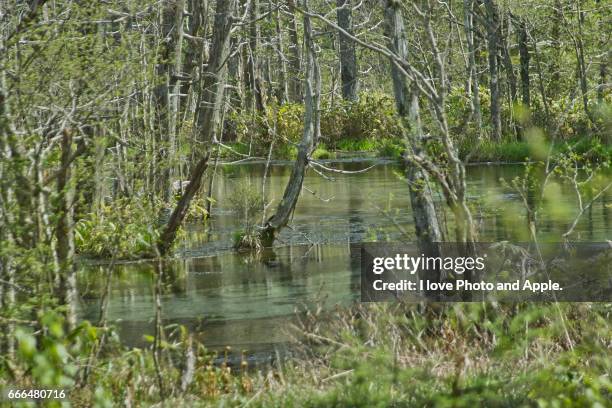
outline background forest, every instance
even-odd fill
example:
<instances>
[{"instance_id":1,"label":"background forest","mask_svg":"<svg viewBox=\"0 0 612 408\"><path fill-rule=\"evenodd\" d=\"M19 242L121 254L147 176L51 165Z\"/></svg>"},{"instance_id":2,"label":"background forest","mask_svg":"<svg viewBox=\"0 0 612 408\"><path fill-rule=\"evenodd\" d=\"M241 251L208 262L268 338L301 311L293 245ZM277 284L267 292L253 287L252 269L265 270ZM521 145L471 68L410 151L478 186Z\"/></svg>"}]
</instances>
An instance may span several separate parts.
<instances>
[{"instance_id":1,"label":"background forest","mask_svg":"<svg viewBox=\"0 0 612 408\"><path fill-rule=\"evenodd\" d=\"M70 0L0 0L0 386L5 389L66 389L69 398L49 404L80 406L147 406L170 401L181 406L211 405L248 406L607 406L612 397L610 303L500 304L492 303L351 305L330 312L322 307L301 309L292 325L292 357L252 368L245 352L237 364L230 364L229 351L212 353L188 327L164 322L162 299L173 286L172 259L186 257L194 226L215 222L215 206L225 202L240 226L231 231L233 247L252 262L268 262L265 251L294 229L291 220L305 194L315 196L323 214L335 204L304 184L307 174L338 185L365 173L384 159L400 165L395 176L405 184L406 208L389 203L377 216L392 219L401 236L435 252L434 242L457 242L468 256L483 232L479 203L465 170L480 163L521 163L520 170L502 186L520 198L505 221L521 231L498 240L552 241L589 240L580 230L581 220L598 205L606 222L600 242L610 238L607 221L612 133L612 97L609 74L612 3L602 0L416 0L284 0L109 0L93 2ZM153 269L154 329L141 347L124 342L107 313L115 265L129 260L142 260ZM217 193L227 167L256 163L263 176L256 183L247 175L228 197ZM84 319L78 308L92 289L78 284L90 264L97 264L99 305L96 319ZM270 186L275 164L288 168L280 194ZM557 227L543 221L551 212L567 218ZM396 225L394 215L410 211L409 224ZM343 160L368 158L364 166L343 166Z\"/></svg>"}]
</instances>

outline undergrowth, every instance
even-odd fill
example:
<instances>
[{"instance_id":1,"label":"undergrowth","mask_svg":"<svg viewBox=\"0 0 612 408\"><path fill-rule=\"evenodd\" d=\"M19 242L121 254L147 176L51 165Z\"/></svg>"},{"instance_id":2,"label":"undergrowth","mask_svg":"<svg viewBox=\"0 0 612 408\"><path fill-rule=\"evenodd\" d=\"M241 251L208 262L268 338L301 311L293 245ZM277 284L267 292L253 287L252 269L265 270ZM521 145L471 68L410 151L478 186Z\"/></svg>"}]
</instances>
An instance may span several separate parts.
<instances>
[{"instance_id":1,"label":"undergrowth","mask_svg":"<svg viewBox=\"0 0 612 408\"><path fill-rule=\"evenodd\" d=\"M146 199L130 198L117 199L109 203L102 204L98 211L85 214L75 223L75 248L77 254L90 258L100 258L129 259L150 258L156 256L155 248L168 216L176 204L178 197L174 197L170 203L165 204L160 201L152 201ZM192 199L186 218L186 222L203 222L207 216L205 199L200 197ZM181 227L178 234L179 238L185 233Z\"/></svg>"},{"instance_id":2,"label":"undergrowth","mask_svg":"<svg viewBox=\"0 0 612 408\"><path fill-rule=\"evenodd\" d=\"M585 303L541 304L507 304L481 303L416 305L418 304L366 304L325 312L321 307L307 309L291 332L295 335L295 357L270 367L252 371L244 358L239 367L229 367L227 357L211 354L182 327L174 325L166 327L164 340L155 348L154 336L144 336L151 345L143 348L124 348L112 327L95 327L85 321L71 333L64 332L61 314L39 312L32 328L18 328L16 359L11 367L1 364L0 384L16 387L55 387L67 389L72 406L152 405L161 401L179 406L229 406L294 407L408 407L417 406L458 407L488 406L495 407L533 406L546 407L606 407L612 396L610 349L612 342L609 304Z\"/></svg>"}]
</instances>

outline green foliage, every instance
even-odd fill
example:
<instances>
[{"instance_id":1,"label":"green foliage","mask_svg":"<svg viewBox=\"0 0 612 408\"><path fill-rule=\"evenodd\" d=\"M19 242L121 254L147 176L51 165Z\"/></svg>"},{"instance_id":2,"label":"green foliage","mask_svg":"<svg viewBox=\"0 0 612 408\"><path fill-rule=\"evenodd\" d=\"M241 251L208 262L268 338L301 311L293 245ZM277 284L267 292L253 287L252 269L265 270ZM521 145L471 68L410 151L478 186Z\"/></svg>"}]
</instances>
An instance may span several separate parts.
<instances>
[{"instance_id":1,"label":"green foliage","mask_svg":"<svg viewBox=\"0 0 612 408\"><path fill-rule=\"evenodd\" d=\"M395 111L395 104L392 96L379 93L361 93L359 99L353 102L344 100L336 101L334 106L322 107L321 124L322 139L330 148L335 149L345 150L340 144L340 140L347 144L346 140L371 140L364 145L356 148L362 150L372 150L372 141L376 141L400 136L401 132Z\"/></svg>"},{"instance_id":2,"label":"green foliage","mask_svg":"<svg viewBox=\"0 0 612 408\"><path fill-rule=\"evenodd\" d=\"M499 143L486 140L477 143L470 143L466 141L459 144L459 149L460 157L464 159L468 157L470 162L522 162L529 158L530 154L528 144L524 142L507 142Z\"/></svg>"},{"instance_id":3,"label":"green foliage","mask_svg":"<svg viewBox=\"0 0 612 408\"><path fill-rule=\"evenodd\" d=\"M406 143L402 140L398 138L394 139L387 139L383 140L378 147L377 152L380 157L395 158L401 158L406 148Z\"/></svg>"},{"instance_id":4,"label":"green foliage","mask_svg":"<svg viewBox=\"0 0 612 408\"><path fill-rule=\"evenodd\" d=\"M259 405L265 406L272 401L281 401L282 406L306 406L315 407L338 406L364 407L410 406L463 407L483 406L500 407L529 406L556 407L605 406L612 390L607 374L610 370L610 359L606 351L610 330L608 321L609 307L605 305L502 305L468 303L451 305L438 305L419 310L410 304L359 306L327 320L315 314L303 322L302 330L317 336L306 336L310 358L303 372L315 370L327 379L311 386L297 385L293 388L263 397ZM314 349L314 356L326 356L322 361L311 357ZM567 338L571 339L573 348L567 346Z\"/></svg>"},{"instance_id":5,"label":"green foliage","mask_svg":"<svg viewBox=\"0 0 612 408\"><path fill-rule=\"evenodd\" d=\"M121 199L109 204L103 204L98 212L91 213L76 223L75 230L75 245L78 254L94 258L108 258L125 259L155 256L155 246L160 235L161 231L151 214L159 214L161 207L152 205L147 201Z\"/></svg>"},{"instance_id":6,"label":"green foliage","mask_svg":"<svg viewBox=\"0 0 612 408\"><path fill-rule=\"evenodd\" d=\"M134 259L154 257L156 253L156 245L165 223L161 214L165 212L168 216L179 197L175 196L173 201L165 205L159 201L152 202L135 198L122 198L101 206L98 211L86 214L75 224L75 242L76 252L81 255L92 258ZM205 198L194 198L185 217L185 222L200 222L208 216ZM181 227L179 231L179 237L183 235L184 231Z\"/></svg>"},{"instance_id":7,"label":"green foliage","mask_svg":"<svg viewBox=\"0 0 612 408\"><path fill-rule=\"evenodd\" d=\"M351 151L374 151L385 141L399 137L401 131L396 117L393 99L387 95L379 93L362 93L358 101L336 100L333 106L321 106L321 139L319 143L321 150L317 152L318 158L331 158L331 152L336 150ZM225 138L236 141L242 145L237 151L245 155L249 149L244 146L253 146L256 155L266 155L270 144L274 140L274 157L279 158L294 158L296 150L295 144L299 143L303 132L303 124L304 106L300 104L285 104L281 106L268 106L264 114L243 113L235 111L231 114L227 126Z\"/></svg>"},{"instance_id":8,"label":"green foliage","mask_svg":"<svg viewBox=\"0 0 612 408\"><path fill-rule=\"evenodd\" d=\"M26 326L19 327L15 333L15 339L17 343L17 354L10 371L14 377L12 387L34 389L52 389L65 392L65 400L74 401L71 394L78 380L78 373L92 351L95 343L99 340L100 330L94 327L87 321L81 322L77 328L70 332L66 332L64 319L62 315L52 310L45 311L37 310L37 320L33 323L41 329L35 330ZM64 406L61 400L49 400L46 406L55 407Z\"/></svg>"},{"instance_id":9,"label":"green foliage","mask_svg":"<svg viewBox=\"0 0 612 408\"><path fill-rule=\"evenodd\" d=\"M324 143L319 143L314 151L311 156L314 159L331 159L336 157L335 152L331 152L329 151Z\"/></svg>"},{"instance_id":10,"label":"green foliage","mask_svg":"<svg viewBox=\"0 0 612 408\"><path fill-rule=\"evenodd\" d=\"M238 249L261 249L262 244L259 232L257 226L264 208L264 199L260 190L256 190L249 182L245 180L237 184L234 190L228 200L232 209L240 218L243 224L243 230L234 234L234 247Z\"/></svg>"}]
</instances>

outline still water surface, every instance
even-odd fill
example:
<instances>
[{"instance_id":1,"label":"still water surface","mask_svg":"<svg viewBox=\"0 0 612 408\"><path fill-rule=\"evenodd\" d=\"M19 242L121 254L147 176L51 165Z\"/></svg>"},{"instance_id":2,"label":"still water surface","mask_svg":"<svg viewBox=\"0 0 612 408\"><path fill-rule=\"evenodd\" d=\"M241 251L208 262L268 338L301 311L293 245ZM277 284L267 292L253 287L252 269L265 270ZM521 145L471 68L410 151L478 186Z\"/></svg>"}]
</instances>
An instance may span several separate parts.
<instances>
[{"instance_id":1,"label":"still water surface","mask_svg":"<svg viewBox=\"0 0 612 408\"><path fill-rule=\"evenodd\" d=\"M333 174L334 181L326 180L312 172L308 173L291 225L281 233L276 247L258 255L236 253L231 249L234 232L242 228L242 218L232 210L229 200L238 183L250 183L254 188L261 189L264 170L264 164L220 165L215 176L213 217L204 225L190 225L184 242L180 243L179 260L165 263L162 302L164 324L185 324L212 350L230 346L235 350L245 350L251 359L262 360L283 348L289 338L288 327L294 318L296 309L322 303L330 307L337 304L346 305L359 299L359 265L350 255L350 243L369 241L390 241L409 240L413 230L407 186L397 163L377 162L376 167L366 173L349 175ZM501 179L509 180L523 173L522 165L468 166L468 191L482 241L526 240L524 213L519 195L511 190ZM155 266L148 262L116 264L113 270L107 317L118 329L123 342L132 345L144 345L143 335L154 333L155 301ZM550 198L540 219L541 239L558 241L561 233L567 230L576 213L576 197L569 188L552 186ZM610 227L612 192L607 192L583 216L572 239L586 241L600 241L611 238ZM80 306L81 317L97 322L108 265L85 265L79 274L80 288L84 298ZM290 165L278 164L270 167L265 190L267 200L274 200L272 209L281 198L291 170ZM370 166L371 162L332 163L335 168L355 170Z\"/></svg>"}]
</instances>

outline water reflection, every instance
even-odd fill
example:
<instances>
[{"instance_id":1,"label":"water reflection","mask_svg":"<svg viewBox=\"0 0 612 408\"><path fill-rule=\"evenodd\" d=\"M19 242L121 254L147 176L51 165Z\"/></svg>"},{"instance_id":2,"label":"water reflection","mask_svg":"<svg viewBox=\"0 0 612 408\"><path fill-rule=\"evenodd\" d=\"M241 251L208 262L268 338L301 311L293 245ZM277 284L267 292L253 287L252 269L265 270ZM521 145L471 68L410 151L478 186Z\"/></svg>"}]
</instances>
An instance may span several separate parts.
<instances>
[{"instance_id":1,"label":"water reflection","mask_svg":"<svg viewBox=\"0 0 612 408\"><path fill-rule=\"evenodd\" d=\"M161 291L164 322L182 324L199 333L202 340L212 349L228 345L256 352L284 342L287 336L282 330L287 324L287 317L293 315L297 305L312 306L322 300L329 304L347 304L358 294L358 276L352 276L348 244L327 246L294 246L270 249L256 256L227 254L166 263ZM144 345L143 334L152 334L155 329L155 291L154 266L142 264L136 269L132 266L119 267L112 288L107 313L109 321L118 321L121 337L127 344ZM92 279L81 311L83 318L95 320L101 302L93 297L100 289ZM82 276L82 281L91 281L90 277Z\"/></svg>"},{"instance_id":2,"label":"water reflection","mask_svg":"<svg viewBox=\"0 0 612 408\"><path fill-rule=\"evenodd\" d=\"M285 229L279 238L281 246L255 255L230 252L233 232L241 227L226 201L239 181L247 180L257 188L261 187L264 164L218 167L212 195L217 201L213 208L213 219L205 225L190 225L186 242L181 243L182 259L164 263L160 294L163 324L181 323L196 333L208 347L216 350L230 344L237 350L246 349L253 355L269 352L287 341L286 330L298 305L310 306L322 300L328 305L347 304L355 300L359 293L359 262L350 253L350 242L404 239L398 226L411 233L412 218L406 184L397 165L391 164L379 165L367 173L351 175L334 175L337 181L331 182L311 173L306 177L305 186L316 194L305 193L301 196L293 218L293 229ZM470 201L478 224L482 241L519 240L526 238L524 211L518 194L504 187L501 178L509 180L522 174L523 166L479 166L468 168ZM149 262L117 264L109 290L107 320L117 326L124 343L143 346L143 335L155 332L155 266ZM79 276L83 299L80 312L83 318L97 321L107 281L104 266L84 266ZM576 239L599 241L609 238L610 219L608 205L612 192L608 192L586 213L576 228ZM542 239L557 239L569 227L574 212L542 212L539 222ZM267 200L277 202L282 196L290 171L288 166L272 165L267 180ZM575 196L568 188L556 204L575 208ZM346 170L366 167L365 163L333 164Z\"/></svg>"}]
</instances>

